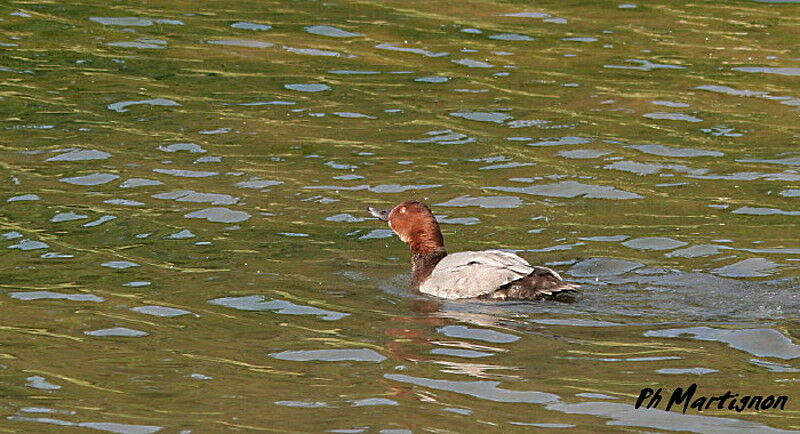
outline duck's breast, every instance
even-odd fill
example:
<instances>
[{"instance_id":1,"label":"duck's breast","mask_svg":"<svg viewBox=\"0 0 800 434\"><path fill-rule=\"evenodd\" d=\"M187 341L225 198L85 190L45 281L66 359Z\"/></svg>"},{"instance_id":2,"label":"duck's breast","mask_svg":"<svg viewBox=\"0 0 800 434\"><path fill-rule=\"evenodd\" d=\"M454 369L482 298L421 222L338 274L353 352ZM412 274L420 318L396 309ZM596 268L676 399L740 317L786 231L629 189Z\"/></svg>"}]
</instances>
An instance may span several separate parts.
<instances>
[{"instance_id":1,"label":"duck's breast","mask_svg":"<svg viewBox=\"0 0 800 434\"><path fill-rule=\"evenodd\" d=\"M515 254L498 250L486 250L484 251L465 251L448 255L439 262L430 275L419 287L420 292L443 298L455 299L460 298L472 298L490 294L508 283L521 279L529 275L534 269L528 262Z\"/></svg>"}]
</instances>

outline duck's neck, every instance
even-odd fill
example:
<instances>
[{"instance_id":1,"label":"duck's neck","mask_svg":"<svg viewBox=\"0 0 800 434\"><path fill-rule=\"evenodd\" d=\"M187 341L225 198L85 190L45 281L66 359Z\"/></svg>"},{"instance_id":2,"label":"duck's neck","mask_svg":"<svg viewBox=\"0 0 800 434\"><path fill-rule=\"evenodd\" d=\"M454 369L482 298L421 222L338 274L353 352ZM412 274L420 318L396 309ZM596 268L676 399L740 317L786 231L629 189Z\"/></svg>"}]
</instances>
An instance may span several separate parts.
<instances>
[{"instance_id":1,"label":"duck's neck","mask_svg":"<svg viewBox=\"0 0 800 434\"><path fill-rule=\"evenodd\" d=\"M412 270L412 287L417 288L428 278L436 266L447 254L443 245L432 249L421 250L412 248L412 256L411 260Z\"/></svg>"}]
</instances>

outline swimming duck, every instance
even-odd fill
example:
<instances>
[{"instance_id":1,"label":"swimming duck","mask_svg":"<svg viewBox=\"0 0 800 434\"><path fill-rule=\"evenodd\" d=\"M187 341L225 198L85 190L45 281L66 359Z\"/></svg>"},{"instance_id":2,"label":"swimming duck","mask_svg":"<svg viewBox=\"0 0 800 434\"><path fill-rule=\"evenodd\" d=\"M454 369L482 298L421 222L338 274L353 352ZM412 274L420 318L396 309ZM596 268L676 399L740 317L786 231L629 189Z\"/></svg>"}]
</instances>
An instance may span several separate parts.
<instances>
[{"instance_id":1,"label":"swimming duck","mask_svg":"<svg viewBox=\"0 0 800 434\"><path fill-rule=\"evenodd\" d=\"M422 293L446 299L476 298L495 299L536 299L576 290L578 286L564 281L559 274L547 267L531 266L527 261L513 253L497 250L467 251L451 254L447 253L438 223L427 205L418 201L406 201L389 210L381 210L368 207L370 214L388 223L393 232L404 242L410 246L412 270L412 286Z\"/></svg>"}]
</instances>

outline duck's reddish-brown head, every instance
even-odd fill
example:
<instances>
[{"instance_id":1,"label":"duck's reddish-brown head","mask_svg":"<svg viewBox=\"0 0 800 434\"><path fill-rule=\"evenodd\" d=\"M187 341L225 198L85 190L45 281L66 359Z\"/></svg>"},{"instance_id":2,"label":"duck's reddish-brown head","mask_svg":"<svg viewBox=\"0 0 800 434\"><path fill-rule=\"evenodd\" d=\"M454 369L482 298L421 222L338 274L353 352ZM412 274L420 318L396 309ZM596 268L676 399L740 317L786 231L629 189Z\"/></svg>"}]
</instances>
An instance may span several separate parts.
<instances>
[{"instance_id":1,"label":"duck's reddish-brown head","mask_svg":"<svg viewBox=\"0 0 800 434\"><path fill-rule=\"evenodd\" d=\"M390 211L367 208L373 216L388 222L389 226L398 236L404 242L409 245L414 252L420 254L428 254L444 250L444 241L438 223L427 205L418 201L406 201L396 206Z\"/></svg>"}]
</instances>

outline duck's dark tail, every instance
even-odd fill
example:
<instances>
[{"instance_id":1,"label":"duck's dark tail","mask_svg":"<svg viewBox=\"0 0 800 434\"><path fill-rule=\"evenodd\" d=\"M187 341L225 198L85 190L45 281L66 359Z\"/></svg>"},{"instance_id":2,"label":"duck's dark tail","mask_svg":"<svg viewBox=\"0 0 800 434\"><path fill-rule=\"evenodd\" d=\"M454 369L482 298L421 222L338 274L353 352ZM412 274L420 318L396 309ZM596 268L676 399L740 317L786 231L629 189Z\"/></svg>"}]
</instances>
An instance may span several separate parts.
<instances>
[{"instance_id":1,"label":"duck's dark tail","mask_svg":"<svg viewBox=\"0 0 800 434\"><path fill-rule=\"evenodd\" d=\"M521 279L509 283L491 294L487 295L487 298L498 299L538 299L576 291L580 287L578 285L565 282L558 273L546 267L540 267L536 266L531 274Z\"/></svg>"}]
</instances>

